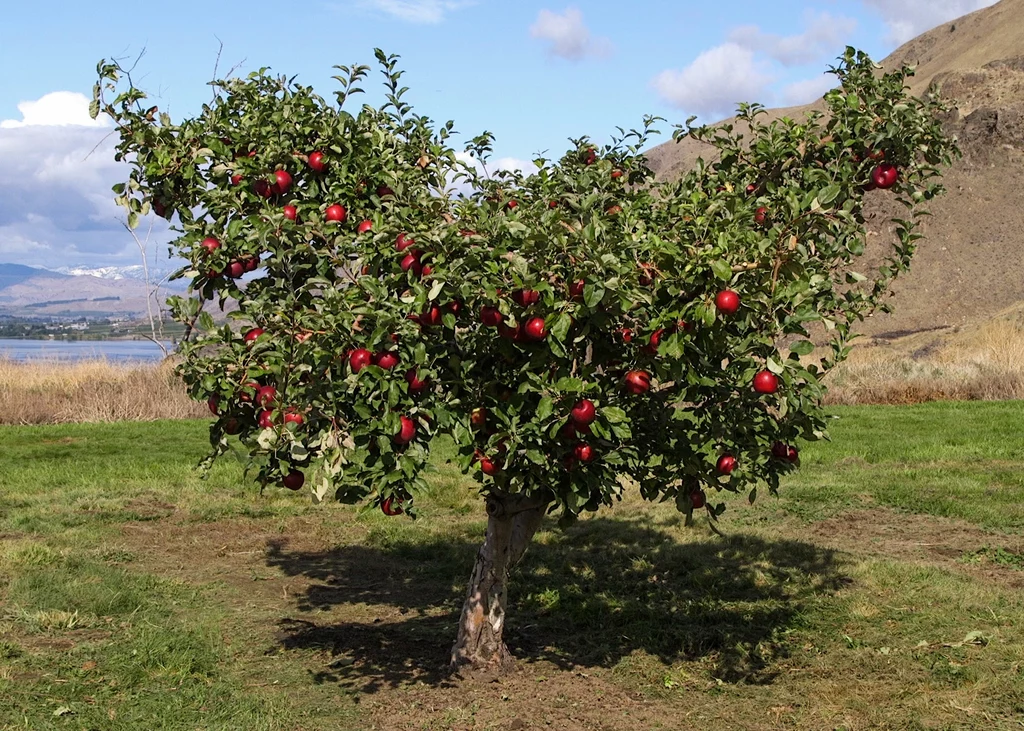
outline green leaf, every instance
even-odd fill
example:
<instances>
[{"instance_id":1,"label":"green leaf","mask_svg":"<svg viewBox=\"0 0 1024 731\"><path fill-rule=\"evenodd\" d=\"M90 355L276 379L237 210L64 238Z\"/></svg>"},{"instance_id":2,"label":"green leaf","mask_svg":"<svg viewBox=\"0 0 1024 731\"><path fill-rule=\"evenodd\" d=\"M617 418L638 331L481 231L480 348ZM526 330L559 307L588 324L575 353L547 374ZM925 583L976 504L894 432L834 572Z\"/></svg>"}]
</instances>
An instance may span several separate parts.
<instances>
[{"instance_id":1,"label":"green leaf","mask_svg":"<svg viewBox=\"0 0 1024 731\"><path fill-rule=\"evenodd\" d=\"M767 369L772 373L778 375L784 373L785 367L773 358L769 357L767 360Z\"/></svg>"},{"instance_id":2,"label":"green leaf","mask_svg":"<svg viewBox=\"0 0 1024 731\"><path fill-rule=\"evenodd\" d=\"M544 421L548 419L553 412L553 400L549 397L543 397L538 404L536 412L536 419L539 421Z\"/></svg>"},{"instance_id":3,"label":"green leaf","mask_svg":"<svg viewBox=\"0 0 1024 731\"><path fill-rule=\"evenodd\" d=\"M801 340L793 343L790 347L790 351L800 356L805 356L810 354L814 351L814 346L812 342L805 340Z\"/></svg>"},{"instance_id":4,"label":"green leaf","mask_svg":"<svg viewBox=\"0 0 1024 731\"><path fill-rule=\"evenodd\" d=\"M731 280L733 272L731 266L724 260L720 259L713 262L711 265L713 272L718 279L725 281Z\"/></svg>"},{"instance_id":5,"label":"green leaf","mask_svg":"<svg viewBox=\"0 0 1024 731\"><path fill-rule=\"evenodd\" d=\"M584 301L587 306L592 309L596 308L601 302L605 294L605 288L588 283L584 287Z\"/></svg>"},{"instance_id":6,"label":"green leaf","mask_svg":"<svg viewBox=\"0 0 1024 731\"><path fill-rule=\"evenodd\" d=\"M525 278L528 276L529 270L529 266L527 261L523 256L513 253L508 256L513 268L520 277Z\"/></svg>"},{"instance_id":7,"label":"green leaf","mask_svg":"<svg viewBox=\"0 0 1024 731\"><path fill-rule=\"evenodd\" d=\"M836 184L828 186L820 191L817 196L818 199L821 205L825 206L833 202L838 196L841 190L840 186Z\"/></svg>"},{"instance_id":8,"label":"green leaf","mask_svg":"<svg viewBox=\"0 0 1024 731\"><path fill-rule=\"evenodd\" d=\"M560 342L565 342L569 329L571 326L572 320L571 316L563 312L558 315L550 325L549 329L550 335Z\"/></svg>"},{"instance_id":9,"label":"green leaf","mask_svg":"<svg viewBox=\"0 0 1024 731\"><path fill-rule=\"evenodd\" d=\"M625 422L627 418L627 414L622 408L613 406L605 406L600 411L601 416L610 424L617 424Z\"/></svg>"}]
</instances>

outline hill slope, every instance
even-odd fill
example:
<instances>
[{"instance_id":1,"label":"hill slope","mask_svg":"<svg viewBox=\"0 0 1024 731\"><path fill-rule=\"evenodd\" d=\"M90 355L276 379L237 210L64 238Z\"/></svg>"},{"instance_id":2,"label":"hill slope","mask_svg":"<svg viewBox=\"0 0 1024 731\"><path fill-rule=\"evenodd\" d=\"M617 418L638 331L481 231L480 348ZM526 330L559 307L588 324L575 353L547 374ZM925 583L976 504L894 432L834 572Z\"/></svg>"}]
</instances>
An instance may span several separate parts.
<instances>
[{"instance_id":1,"label":"hill slope","mask_svg":"<svg viewBox=\"0 0 1024 731\"><path fill-rule=\"evenodd\" d=\"M909 274L896 284L895 314L874 316L859 329L868 334L922 330L937 327L970 325L1012 309L1024 301L1024 171L1024 0L1006 0L938 27L906 43L882 62L888 69L911 63L918 67L910 91L920 93L936 82L945 97L955 100L956 111L946 129L958 137L965 156L946 174L944 182L949 192L931 205L932 217L925 225L926 238L922 243ZM711 148L688 139L664 144L648 152L652 167L662 177L676 176L688 170L699 156L709 157ZM890 212L884 208L884 195L876 193L870 196L866 215L870 239L887 238ZM818 104L771 111L772 117L799 116Z\"/></svg>"}]
</instances>

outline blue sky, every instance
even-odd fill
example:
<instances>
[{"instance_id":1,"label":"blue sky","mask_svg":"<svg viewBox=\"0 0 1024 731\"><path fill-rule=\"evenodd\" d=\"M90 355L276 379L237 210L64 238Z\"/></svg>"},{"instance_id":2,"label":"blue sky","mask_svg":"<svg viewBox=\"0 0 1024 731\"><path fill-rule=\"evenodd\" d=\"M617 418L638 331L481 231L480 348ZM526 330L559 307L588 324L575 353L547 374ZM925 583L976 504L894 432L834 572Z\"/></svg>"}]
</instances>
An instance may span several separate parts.
<instances>
[{"instance_id":1,"label":"blue sky","mask_svg":"<svg viewBox=\"0 0 1024 731\"><path fill-rule=\"evenodd\" d=\"M83 104L95 79L95 64L101 57L134 57L145 47L136 81L176 118L193 114L206 99L219 45L221 73L238 64L241 74L264 65L330 93L333 63L371 62L374 46L401 55L413 106L436 120L454 119L458 130L470 136L486 129L497 134L496 155L513 165L541 151L562 152L569 137L588 135L601 141L618 126L635 127L647 113L680 123L693 113L710 122L728 114L738 100L758 100L772 107L809 102L828 89L822 73L846 45L855 45L880 60L902 42L939 23L994 3L990 0L761 0L590 2L467 0L337 0L333 2L245 3L180 0L172 5L147 4L138 16L124 4L39 0L5 9L0 31L0 64L10 71L0 91L0 261L52 267L137 264L139 249L118 223L108 187L125 175L110 158L108 141L86 160L87 153L104 137L105 129L88 126ZM157 228L154 240L167 241L167 233Z\"/></svg>"}]
</instances>

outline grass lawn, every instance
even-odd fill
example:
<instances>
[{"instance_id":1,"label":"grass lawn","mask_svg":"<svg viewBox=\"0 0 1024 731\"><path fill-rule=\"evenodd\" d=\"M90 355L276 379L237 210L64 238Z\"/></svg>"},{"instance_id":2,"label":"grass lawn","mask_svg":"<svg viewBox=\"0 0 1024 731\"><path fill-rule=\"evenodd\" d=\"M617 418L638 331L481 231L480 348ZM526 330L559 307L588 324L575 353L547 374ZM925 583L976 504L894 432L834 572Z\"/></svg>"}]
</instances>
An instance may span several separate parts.
<instances>
[{"instance_id":1,"label":"grass lawn","mask_svg":"<svg viewBox=\"0 0 1024 731\"><path fill-rule=\"evenodd\" d=\"M306 496L276 489L262 493L242 479L240 464L227 457L204 482L192 469L207 446L203 421L0 427L0 729L610 729L1024 728L1024 406L1019 402L835 408L834 442L803 447L801 471L789 479L779 498L731 498L717 537L702 520L688 529L672 508L629 499L564 531L547 525L514 575L507 640L521 662L506 678L450 678L443 671L468 573L485 523L471 482L444 464L441 444L419 522L337 505L312 506Z\"/></svg>"}]
</instances>

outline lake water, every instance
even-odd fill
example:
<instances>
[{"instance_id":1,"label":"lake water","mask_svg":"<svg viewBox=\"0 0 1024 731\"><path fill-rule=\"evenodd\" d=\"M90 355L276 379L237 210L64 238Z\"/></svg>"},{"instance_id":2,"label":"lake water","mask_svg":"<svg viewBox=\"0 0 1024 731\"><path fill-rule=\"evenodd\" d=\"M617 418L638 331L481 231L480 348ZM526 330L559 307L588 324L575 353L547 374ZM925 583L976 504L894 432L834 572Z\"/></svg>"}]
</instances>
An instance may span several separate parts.
<instances>
[{"instance_id":1,"label":"lake water","mask_svg":"<svg viewBox=\"0 0 1024 731\"><path fill-rule=\"evenodd\" d=\"M0 358L8 358L19 361L73 361L103 359L113 362L158 362L164 357L161 349L151 341L114 340L80 341L9 339L0 339ZM167 347L171 349L171 343L166 343Z\"/></svg>"}]
</instances>

